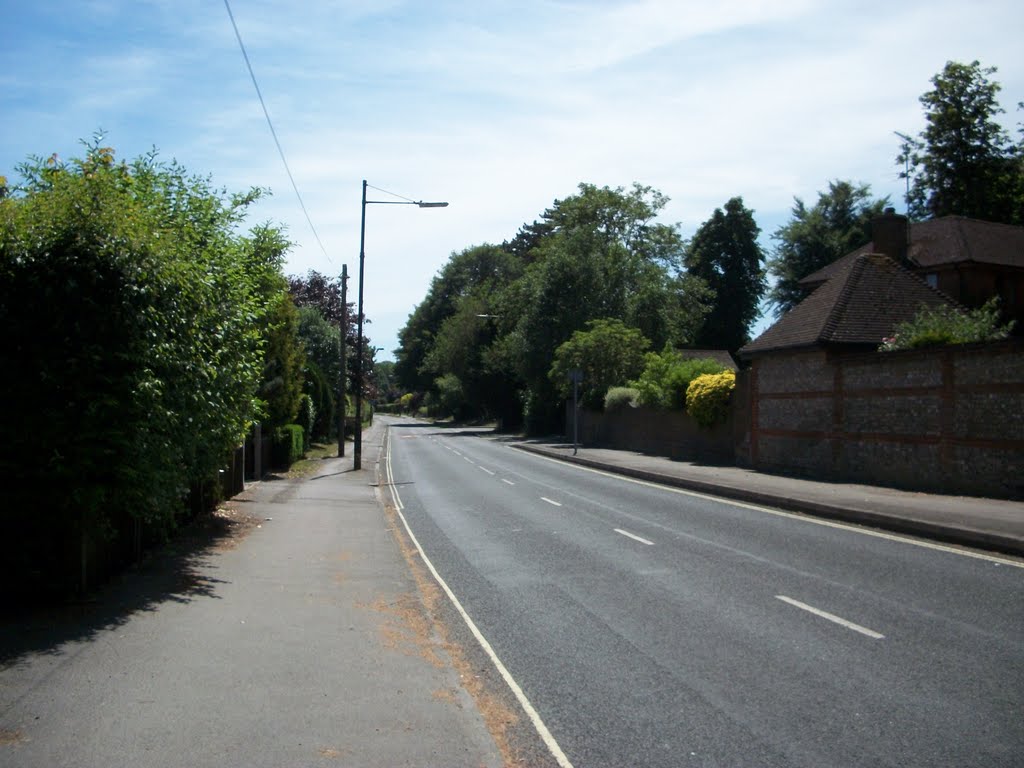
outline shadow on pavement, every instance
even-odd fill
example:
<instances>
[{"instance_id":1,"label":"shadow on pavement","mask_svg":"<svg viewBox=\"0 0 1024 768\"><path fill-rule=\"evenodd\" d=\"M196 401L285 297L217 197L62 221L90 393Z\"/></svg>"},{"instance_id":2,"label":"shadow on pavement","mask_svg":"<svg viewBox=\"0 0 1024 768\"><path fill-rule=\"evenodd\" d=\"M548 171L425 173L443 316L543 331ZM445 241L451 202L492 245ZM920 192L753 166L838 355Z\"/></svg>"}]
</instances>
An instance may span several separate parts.
<instances>
[{"instance_id":1,"label":"shadow on pavement","mask_svg":"<svg viewBox=\"0 0 1024 768\"><path fill-rule=\"evenodd\" d=\"M188 603L198 599L219 599L216 588L226 582L213 576L213 555L231 547L259 522L256 518L230 510L193 522L164 547L150 553L138 564L128 569L83 601L15 609L0 605L0 620L4 626L0 638L0 668L18 665L19 659L32 654L60 655L66 643L92 640L101 632L121 626L137 613L154 611L167 602Z\"/></svg>"}]
</instances>

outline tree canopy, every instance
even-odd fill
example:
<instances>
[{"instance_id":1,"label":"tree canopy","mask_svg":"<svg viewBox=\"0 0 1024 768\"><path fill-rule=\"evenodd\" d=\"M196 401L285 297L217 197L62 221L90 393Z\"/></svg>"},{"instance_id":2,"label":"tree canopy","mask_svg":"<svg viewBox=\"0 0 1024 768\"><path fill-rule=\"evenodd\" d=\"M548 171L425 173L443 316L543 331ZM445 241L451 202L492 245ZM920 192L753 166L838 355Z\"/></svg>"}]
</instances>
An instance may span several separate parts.
<instances>
[{"instance_id":1,"label":"tree canopy","mask_svg":"<svg viewBox=\"0 0 1024 768\"><path fill-rule=\"evenodd\" d=\"M780 316L801 301L807 294L798 281L870 241L872 219L883 213L889 198L872 199L869 184L855 185L848 181L837 180L829 182L827 191L820 192L816 203L809 209L801 199L796 197L789 221L777 229L772 238L777 244L768 265L769 272L775 277L775 282L768 294L768 300L776 316Z\"/></svg>"},{"instance_id":2,"label":"tree canopy","mask_svg":"<svg viewBox=\"0 0 1024 768\"><path fill-rule=\"evenodd\" d=\"M400 333L400 349L396 351L396 374L405 388L442 395L449 411L456 401L460 417L493 417L512 427L527 415L532 429L549 429L558 425L558 391L548 376L557 348L594 319L618 320L659 344L687 342L700 318L708 295L703 282L681 271L683 241L676 226L655 221L667 200L661 193L638 184L629 189L580 184L577 194L555 201L537 221L523 226L514 239L499 246L481 244L452 255Z\"/></svg>"},{"instance_id":3,"label":"tree canopy","mask_svg":"<svg viewBox=\"0 0 1024 768\"><path fill-rule=\"evenodd\" d=\"M573 387L569 376L574 370L583 373L580 388L581 400L584 406L596 410L603 409L605 395L610 387L624 385L631 379L639 375L644 366L644 355L650 344L638 329L628 327L618 319L600 319L587 322L587 330L574 331L570 339L557 348L548 374L557 392L564 398L571 394Z\"/></svg>"},{"instance_id":4,"label":"tree canopy","mask_svg":"<svg viewBox=\"0 0 1024 768\"><path fill-rule=\"evenodd\" d=\"M967 64L951 61L931 81L934 87L919 98L925 113L926 125L917 138L905 136L897 162L909 175L908 209L912 217L922 219L954 214L1008 224L1024 224L1024 169L1020 144L1015 145L996 117L1004 112L997 100L1001 86L990 77L997 72L996 67L982 67L978 60Z\"/></svg>"},{"instance_id":5,"label":"tree canopy","mask_svg":"<svg viewBox=\"0 0 1024 768\"><path fill-rule=\"evenodd\" d=\"M688 272L706 282L714 295L708 312L696 333L695 346L705 348L719 348L734 351L749 340L749 330L759 314L760 301L767 288L764 266L765 257L757 239L760 232L751 210L744 208L742 197L733 197L721 208L715 209L710 219L702 224L687 247L685 260Z\"/></svg>"}]
</instances>

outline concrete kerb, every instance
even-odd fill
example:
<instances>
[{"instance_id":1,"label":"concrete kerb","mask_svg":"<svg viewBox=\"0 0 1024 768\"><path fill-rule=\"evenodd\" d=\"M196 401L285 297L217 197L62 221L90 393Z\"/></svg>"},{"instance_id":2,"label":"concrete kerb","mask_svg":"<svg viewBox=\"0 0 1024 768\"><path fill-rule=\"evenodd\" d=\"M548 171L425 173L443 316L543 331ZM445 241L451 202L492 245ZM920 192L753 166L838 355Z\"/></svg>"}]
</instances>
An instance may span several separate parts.
<instances>
[{"instance_id":1,"label":"concrete kerb","mask_svg":"<svg viewBox=\"0 0 1024 768\"><path fill-rule=\"evenodd\" d=\"M558 460L654 483L736 500L829 519L865 525L893 532L914 535L941 542L999 552L1016 556L1024 556L1024 542L1017 537L907 517L900 517L872 511L852 508L728 485L718 484L626 466L615 465L579 456L574 456L533 444L519 443L512 445L517 449Z\"/></svg>"}]
</instances>

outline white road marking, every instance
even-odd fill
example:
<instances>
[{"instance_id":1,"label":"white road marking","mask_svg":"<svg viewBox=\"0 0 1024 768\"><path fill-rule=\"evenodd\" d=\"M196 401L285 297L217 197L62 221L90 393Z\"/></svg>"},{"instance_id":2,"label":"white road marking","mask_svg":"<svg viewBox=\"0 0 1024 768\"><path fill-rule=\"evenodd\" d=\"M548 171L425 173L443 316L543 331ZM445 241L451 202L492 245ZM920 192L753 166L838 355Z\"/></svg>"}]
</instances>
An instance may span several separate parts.
<instances>
[{"instance_id":1,"label":"white road marking","mask_svg":"<svg viewBox=\"0 0 1024 768\"><path fill-rule=\"evenodd\" d=\"M561 508L562 504L546 497L541 497L542 500L550 504Z\"/></svg>"},{"instance_id":2,"label":"white road marking","mask_svg":"<svg viewBox=\"0 0 1024 768\"><path fill-rule=\"evenodd\" d=\"M829 613L783 595L776 595L777 599L852 630L858 632L874 639L883 639L884 635L849 621L833 614Z\"/></svg>"},{"instance_id":3,"label":"white road marking","mask_svg":"<svg viewBox=\"0 0 1024 768\"><path fill-rule=\"evenodd\" d=\"M482 466L479 466L479 469L492 476L494 476L496 473Z\"/></svg>"},{"instance_id":4,"label":"white road marking","mask_svg":"<svg viewBox=\"0 0 1024 768\"><path fill-rule=\"evenodd\" d=\"M632 539L649 546L653 546L654 542L641 537L627 531L621 529L615 528L614 531L622 535Z\"/></svg>"},{"instance_id":5,"label":"white road marking","mask_svg":"<svg viewBox=\"0 0 1024 768\"><path fill-rule=\"evenodd\" d=\"M507 479L504 479L503 477L502 482L503 482L509 485L515 486L515 483Z\"/></svg>"},{"instance_id":6,"label":"white road marking","mask_svg":"<svg viewBox=\"0 0 1024 768\"><path fill-rule=\"evenodd\" d=\"M916 539L901 535L867 528L852 524L817 518L804 514L794 513L755 504L643 480L609 472L565 461L558 458L522 451L542 460L615 479L676 494L694 497L816 525L844 530L868 536L935 550L957 555L1024 569L1024 561L1013 560L996 555L959 548L921 539Z\"/></svg>"},{"instance_id":7,"label":"white road marking","mask_svg":"<svg viewBox=\"0 0 1024 768\"><path fill-rule=\"evenodd\" d=\"M461 457L465 459L464 460L471 464L475 464L475 462L471 459L465 456L463 456Z\"/></svg>"},{"instance_id":8,"label":"white road marking","mask_svg":"<svg viewBox=\"0 0 1024 768\"><path fill-rule=\"evenodd\" d=\"M574 768L571 763L519 685L499 658L493 648L473 621L453 592L435 568L412 531L402 511L404 507L393 479L391 463L391 440L386 439L387 449L384 465L386 469L387 480L397 512L407 533L429 571L447 596L516 698L541 738L561 768Z\"/></svg>"}]
</instances>

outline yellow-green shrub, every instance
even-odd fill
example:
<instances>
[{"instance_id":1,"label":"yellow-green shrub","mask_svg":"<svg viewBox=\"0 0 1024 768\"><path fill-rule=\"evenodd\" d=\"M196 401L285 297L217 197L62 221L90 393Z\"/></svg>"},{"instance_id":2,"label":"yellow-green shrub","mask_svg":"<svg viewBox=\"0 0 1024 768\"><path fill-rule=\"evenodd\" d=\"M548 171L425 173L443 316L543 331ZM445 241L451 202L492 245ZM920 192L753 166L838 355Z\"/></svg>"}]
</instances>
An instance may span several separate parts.
<instances>
[{"instance_id":1,"label":"yellow-green shrub","mask_svg":"<svg viewBox=\"0 0 1024 768\"><path fill-rule=\"evenodd\" d=\"M637 407L639 394L636 389L625 387L611 387L606 394L604 407L606 412L610 412L629 407Z\"/></svg>"},{"instance_id":2,"label":"yellow-green shrub","mask_svg":"<svg viewBox=\"0 0 1024 768\"><path fill-rule=\"evenodd\" d=\"M731 395L735 387L735 375L731 370L722 373L700 375L689 384L686 394L686 410L701 427L710 427L727 420Z\"/></svg>"}]
</instances>

